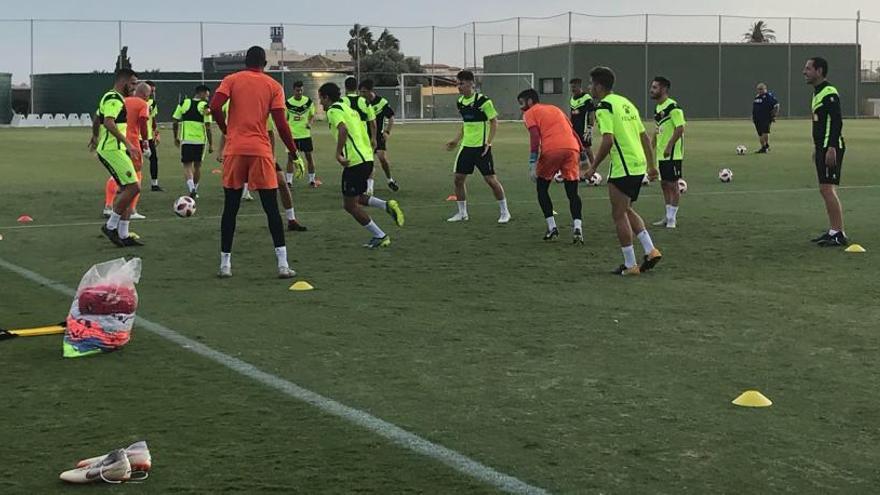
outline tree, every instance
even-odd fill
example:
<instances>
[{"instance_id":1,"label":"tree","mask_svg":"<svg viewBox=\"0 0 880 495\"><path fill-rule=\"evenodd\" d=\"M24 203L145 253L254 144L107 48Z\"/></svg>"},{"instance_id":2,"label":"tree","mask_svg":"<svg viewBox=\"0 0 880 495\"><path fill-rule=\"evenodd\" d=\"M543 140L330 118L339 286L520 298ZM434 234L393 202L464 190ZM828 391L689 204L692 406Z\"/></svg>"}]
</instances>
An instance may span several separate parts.
<instances>
[{"instance_id":1,"label":"tree","mask_svg":"<svg viewBox=\"0 0 880 495\"><path fill-rule=\"evenodd\" d=\"M121 49L116 61L115 70L119 71L118 70L123 68L130 69L132 68L130 59L127 55L127 51L128 47L124 45Z\"/></svg>"},{"instance_id":2,"label":"tree","mask_svg":"<svg viewBox=\"0 0 880 495\"><path fill-rule=\"evenodd\" d=\"M400 43L399 39L394 36L386 27L380 35L376 42L374 47L374 51L391 50L400 51Z\"/></svg>"},{"instance_id":3,"label":"tree","mask_svg":"<svg viewBox=\"0 0 880 495\"><path fill-rule=\"evenodd\" d=\"M743 40L748 43L768 43L776 41L775 31L769 28L767 24L763 20L759 20L752 24L750 30L743 34Z\"/></svg>"},{"instance_id":4,"label":"tree","mask_svg":"<svg viewBox=\"0 0 880 495\"><path fill-rule=\"evenodd\" d=\"M362 57L368 53L375 50L375 44L373 39L373 35L368 26L362 26L356 23L349 31L350 38L347 44L348 51L352 58L355 59Z\"/></svg>"},{"instance_id":5,"label":"tree","mask_svg":"<svg viewBox=\"0 0 880 495\"><path fill-rule=\"evenodd\" d=\"M423 71L419 62L415 58L407 57L396 49L389 49L385 50L378 50L364 57L361 61L361 68L362 78L371 78L377 86L396 86L398 83L398 75L402 73L422 73Z\"/></svg>"}]
</instances>

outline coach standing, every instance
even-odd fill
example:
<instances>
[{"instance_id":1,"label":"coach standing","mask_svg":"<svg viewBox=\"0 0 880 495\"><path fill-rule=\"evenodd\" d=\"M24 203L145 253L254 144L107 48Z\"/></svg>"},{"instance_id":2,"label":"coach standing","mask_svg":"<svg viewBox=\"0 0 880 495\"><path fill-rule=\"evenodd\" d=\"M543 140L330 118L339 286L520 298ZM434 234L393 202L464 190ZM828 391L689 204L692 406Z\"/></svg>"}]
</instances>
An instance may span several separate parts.
<instances>
[{"instance_id":1,"label":"coach standing","mask_svg":"<svg viewBox=\"0 0 880 495\"><path fill-rule=\"evenodd\" d=\"M762 82L757 85L757 93L753 101L752 117L760 141L761 147L756 153L766 153L770 150L769 141L769 135L772 122L774 122L780 106L773 93L768 91L766 84Z\"/></svg>"}]
</instances>

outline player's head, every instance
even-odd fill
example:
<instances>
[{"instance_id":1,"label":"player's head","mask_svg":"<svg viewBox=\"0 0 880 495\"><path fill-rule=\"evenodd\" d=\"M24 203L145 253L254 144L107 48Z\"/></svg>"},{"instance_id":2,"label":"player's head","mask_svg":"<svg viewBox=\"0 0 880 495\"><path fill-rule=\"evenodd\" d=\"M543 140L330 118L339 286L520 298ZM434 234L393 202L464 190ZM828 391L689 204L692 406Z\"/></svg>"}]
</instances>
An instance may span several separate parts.
<instances>
[{"instance_id":1,"label":"player's head","mask_svg":"<svg viewBox=\"0 0 880 495\"><path fill-rule=\"evenodd\" d=\"M129 68L120 68L115 73L115 89L125 95L130 95L138 81L136 72Z\"/></svg>"},{"instance_id":2,"label":"player's head","mask_svg":"<svg viewBox=\"0 0 880 495\"><path fill-rule=\"evenodd\" d=\"M803 72L806 82L811 85L815 85L824 81L828 74L828 64L827 60L821 57L812 57L807 60Z\"/></svg>"},{"instance_id":3,"label":"player's head","mask_svg":"<svg viewBox=\"0 0 880 495\"><path fill-rule=\"evenodd\" d=\"M144 83L151 87L151 97L155 97L156 93L156 85L152 80L148 80Z\"/></svg>"},{"instance_id":4,"label":"player's head","mask_svg":"<svg viewBox=\"0 0 880 495\"><path fill-rule=\"evenodd\" d=\"M263 70L267 63L266 52L261 46L252 46L247 50L245 58L245 66L250 69L256 69Z\"/></svg>"},{"instance_id":5,"label":"player's head","mask_svg":"<svg viewBox=\"0 0 880 495\"><path fill-rule=\"evenodd\" d=\"M766 93L768 89L766 84L762 82L759 82L756 87L757 94L762 95Z\"/></svg>"},{"instance_id":6,"label":"player's head","mask_svg":"<svg viewBox=\"0 0 880 495\"><path fill-rule=\"evenodd\" d=\"M461 94L465 96L469 96L474 93L475 83L475 78L473 72L468 70L463 70L458 73L456 77L457 81L457 86Z\"/></svg>"},{"instance_id":7,"label":"player's head","mask_svg":"<svg viewBox=\"0 0 880 495\"><path fill-rule=\"evenodd\" d=\"M137 97L141 98L145 100L149 99L152 94L152 87L146 82L139 82L134 89L133 95Z\"/></svg>"},{"instance_id":8,"label":"player's head","mask_svg":"<svg viewBox=\"0 0 880 495\"><path fill-rule=\"evenodd\" d=\"M318 90L319 101L324 109L325 111L334 103L341 99L341 91L338 85L329 81L320 86Z\"/></svg>"},{"instance_id":9,"label":"player's head","mask_svg":"<svg viewBox=\"0 0 880 495\"><path fill-rule=\"evenodd\" d=\"M657 76L652 80L651 85L649 90L650 96L653 100L659 100L663 99L667 97L671 86L671 82L665 77L661 76Z\"/></svg>"},{"instance_id":10,"label":"player's head","mask_svg":"<svg viewBox=\"0 0 880 495\"><path fill-rule=\"evenodd\" d=\"M344 85L346 93L357 92L357 81L355 77L349 76L344 81Z\"/></svg>"},{"instance_id":11,"label":"player's head","mask_svg":"<svg viewBox=\"0 0 880 495\"><path fill-rule=\"evenodd\" d=\"M591 83L591 93L594 98L602 98L613 90L615 79L615 74L610 68L602 66L597 66L592 69L590 73Z\"/></svg>"},{"instance_id":12,"label":"player's head","mask_svg":"<svg viewBox=\"0 0 880 495\"><path fill-rule=\"evenodd\" d=\"M360 83L359 88L360 95L366 98L371 98L373 94L374 86L374 82L370 79L366 79Z\"/></svg>"},{"instance_id":13,"label":"player's head","mask_svg":"<svg viewBox=\"0 0 880 495\"><path fill-rule=\"evenodd\" d=\"M539 102L539 95L535 89L529 88L530 89L523 90L517 97L521 110L524 112L528 110Z\"/></svg>"},{"instance_id":14,"label":"player's head","mask_svg":"<svg viewBox=\"0 0 880 495\"><path fill-rule=\"evenodd\" d=\"M210 88L205 85L199 85L195 87L194 95L195 99L206 100L210 93Z\"/></svg>"},{"instance_id":15,"label":"player's head","mask_svg":"<svg viewBox=\"0 0 880 495\"><path fill-rule=\"evenodd\" d=\"M583 93L582 86L583 82L581 78L572 78L569 82L570 86L570 90L573 95L579 95Z\"/></svg>"},{"instance_id":16,"label":"player's head","mask_svg":"<svg viewBox=\"0 0 880 495\"><path fill-rule=\"evenodd\" d=\"M293 92L294 96L298 99L301 98L304 92L304 86L303 81L299 80L298 80L293 83Z\"/></svg>"}]
</instances>

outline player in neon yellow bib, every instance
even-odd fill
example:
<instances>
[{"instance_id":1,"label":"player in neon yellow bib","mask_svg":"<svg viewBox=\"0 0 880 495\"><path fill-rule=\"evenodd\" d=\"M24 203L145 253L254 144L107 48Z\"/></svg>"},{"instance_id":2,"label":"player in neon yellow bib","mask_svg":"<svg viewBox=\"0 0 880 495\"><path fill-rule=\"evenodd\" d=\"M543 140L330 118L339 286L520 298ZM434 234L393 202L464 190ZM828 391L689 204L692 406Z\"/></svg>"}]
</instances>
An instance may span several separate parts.
<instances>
[{"instance_id":1,"label":"player in neon yellow bib","mask_svg":"<svg viewBox=\"0 0 880 495\"><path fill-rule=\"evenodd\" d=\"M678 182L683 176L684 143L683 138L686 123L683 110L679 104L668 95L671 83L666 77L656 76L651 83L650 92L651 98L657 102L654 116L656 127L653 137L655 153L658 163L666 209L666 214L664 218L652 224L656 226L664 226L668 228L676 228L678 210L680 198Z\"/></svg>"},{"instance_id":2,"label":"player in neon yellow bib","mask_svg":"<svg viewBox=\"0 0 880 495\"><path fill-rule=\"evenodd\" d=\"M211 119L208 101L210 94L210 89L204 85L197 85L193 98L185 98L177 107L172 116L174 120L173 127L175 145L181 149L181 161L183 165L187 189L190 196L194 198L198 198L198 189L201 173L201 165L205 150L205 145L207 144L209 154L213 153L213 141L210 125Z\"/></svg>"},{"instance_id":3,"label":"player in neon yellow bib","mask_svg":"<svg viewBox=\"0 0 880 495\"><path fill-rule=\"evenodd\" d=\"M613 92L615 76L612 70L606 67L596 67L589 73L592 81L591 92L596 102L596 119L601 138L601 142L595 156L595 161L587 170L586 176L591 177L602 162L610 156L611 165L608 177L608 187L613 217L625 262L613 272L625 276L637 275L653 268L661 258L661 253L654 245L642 219L632 206L638 197L642 182L647 172L649 179L654 180L658 175L650 142L637 108L626 98ZM633 236L637 236L646 252L641 266L637 263L633 246Z\"/></svg>"}]
</instances>

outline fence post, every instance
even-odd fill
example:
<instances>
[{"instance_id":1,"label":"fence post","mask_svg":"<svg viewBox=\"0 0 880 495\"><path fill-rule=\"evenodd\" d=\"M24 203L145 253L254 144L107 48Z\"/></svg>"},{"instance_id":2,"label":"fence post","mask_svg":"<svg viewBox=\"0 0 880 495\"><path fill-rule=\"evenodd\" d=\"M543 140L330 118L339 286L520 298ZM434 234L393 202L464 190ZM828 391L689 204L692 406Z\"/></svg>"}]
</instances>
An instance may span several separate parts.
<instances>
[{"instance_id":1,"label":"fence post","mask_svg":"<svg viewBox=\"0 0 880 495\"><path fill-rule=\"evenodd\" d=\"M572 13L570 10L568 13L568 46L567 69L567 80L570 81L573 76L573 54L572 31Z\"/></svg>"},{"instance_id":2,"label":"fence post","mask_svg":"<svg viewBox=\"0 0 880 495\"><path fill-rule=\"evenodd\" d=\"M650 15L645 13L645 24L644 47L644 80L646 84L650 77L649 72L649 21ZM646 90L643 97L644 111L646 117L650 115L649 108L649 97Z\"/></svg>"},{"instance_id":3,"label":"fence post","mask_svg":"<svg viewBox=\"0 0 880 495\"><path fill-rule=\"evenodd\" d=\"M431 113L431 120L434 120L436 117L435 108L436 110L435 93L435 79L434 74L436 70L435 59L435 31L436 27L432 26L431 30L432 34L431 47L431 66L432 64L431 73L431 106L432 104Z\"/></svg>"},{"instance_id":4,"label":"fence post","mask_svg":"<svg viewBox=\"0 0 880 495\"><path fill-rule=\"evenodd\" d=\"M204 59L205 61L204 44L204 33L203 26L204 28L203 22L199 22L200 49L200 59L201 81L204 85L205 78Z\"/></svg>"},{"instance_id":5,"label":"fence post","mask_svg":"<svg viewBox=\"0 0 880 495\"><path fill-rule=\"evenodd\" d=\"M356 33L356 77L359 82L360 80L360 68L361 50L360 29Z\"/></svg>"},{"instance_id":6,"label":"fence post","mask_svg":"<svg viewBox=\"0 0 880 495\"><path fill-rule=\"evenodd\" d=\"M521 43L521 17L517 17L517 55L516 59L517 61L517 73L521 73L521 63L520 59Z\"/></svg>"},{"instance_id":7,"label":"fence post","mask_svg":"<svg viewBox=\"0 0 880 495\"><path fill-rule=\"evenodd\" d=\"M787 47L788 57L787 91L787 100L786 105L787 111L786 115L790 118L792 115L792 43L792 18L788 17L788 43Z\"/></svg>"},{"instance_id":8,"label":"fence post","mask_svg":"<svg viewBox=\"0 0 880 495\"><path fill-rule=\"evenodd\" d=\"M475 20L472 24L473 46L473 57L474 71L478 70L477 69L477 48L476 29L476 25Z\"/></svg>"},{"instance_id":9,"label":"fence post","mask_svg":"<svg viewBox=\"0 0 880 495\"><path fill-rule=\"evenodd\" d=\"M284 45L284 39L282 35L282 39L280 54L279 59L279 66L281 83L283 91L285 91L285 72L284 57L286 49ZM284 23L281 23L280 25L282 33L283 34L285 30L284 27Z\"/></svg>"},{"instance_id":10,"label":"fence post","mask_svg":"<svg viewBox=\"0 0 880 495\"><path fill-rule=\"evenodd\" d=\"M118 53L121 52L122 46L122 22L120 19L118 22L117 20L118 48Z\"/></svg>"},{"instance_id":11,"label":"fence post","mask_svg":"<svg viewBox=\"0 0 880 495\"><path fill-rule=\"evenodd\" d=\"M860 21L861 19L860 10L857 10L856 23L856 64L855 93L854 101L855 103L855 116L858 117L861 115L861 103L859 98L861 79L861 57L860 34Z\"/></svg>"},{"instance_id":12,"label":"fence post","mask_svg":"<svg viewBox=\"0 0 880 495\"><path fill-rule=\"evenodd\" d=\"M722 21L723 17L719 14L718 19L718 103L718 118L722 118Z\"/></svg>"},{"instance_id":13,"label":"fence post","mask_svg":"<svg viewBox=\"0 0 880 495\"><path fill-rule=\"evenodd\" d=\"M462 68L467 70L467 32L463 32L463 63Z\"/></svg>"},{"instance_id":14,"label":"fence post","mask_svg":"<svg viewBox=\"0 0 880 495\"><path fill-rule=\"evenodd\" d=\"M30 104L29 113L35 113L34 104L35 101L34 96L34 19L30 19L29 23L30 25L30 73L29 77L30 83Z\"/></svg>"}]
</instances>

